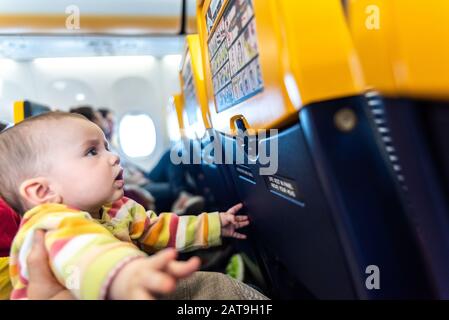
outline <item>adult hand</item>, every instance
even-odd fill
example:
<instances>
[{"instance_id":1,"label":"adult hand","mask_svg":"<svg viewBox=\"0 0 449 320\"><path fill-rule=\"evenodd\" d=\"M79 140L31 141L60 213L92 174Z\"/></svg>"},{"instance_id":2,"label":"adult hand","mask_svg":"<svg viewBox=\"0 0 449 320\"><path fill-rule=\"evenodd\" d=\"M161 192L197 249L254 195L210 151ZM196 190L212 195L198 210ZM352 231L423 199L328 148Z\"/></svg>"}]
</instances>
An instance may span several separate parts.
<instances>
[{"instance_id":1,"label":"adult hand","mask_svg":"<svg viewBox=\"0 0 449 320\"><path fill-rule=\"evenodd\" d=\"M161 250L161 251L152 256L144 258L138 258L126 264L119 272L112 282L108 294L108 298L115 300L131 299L134 300L152 300L161 297L174 291L178 280L185 278L189 276L199 269L200 265L200 261L198 257L193 257L186 261L176 261L177 252L173 248Z\"/></svg>"},{"instance_id":2,"label":"adult hand","mask_svg":"<svg viewBox=\"0 0 449 320\"><path fill-rule=\"evenodd\" d=\"M32 300L71 300L75 299L71 292L61 285L54 276L50 268L49 263L48 253L45 247L45 231L41 230L37 230L34 235L33 247L27 259L27 265L29 276L29 282L27 292L28 298Z\"/></svg>"}]
</instances>

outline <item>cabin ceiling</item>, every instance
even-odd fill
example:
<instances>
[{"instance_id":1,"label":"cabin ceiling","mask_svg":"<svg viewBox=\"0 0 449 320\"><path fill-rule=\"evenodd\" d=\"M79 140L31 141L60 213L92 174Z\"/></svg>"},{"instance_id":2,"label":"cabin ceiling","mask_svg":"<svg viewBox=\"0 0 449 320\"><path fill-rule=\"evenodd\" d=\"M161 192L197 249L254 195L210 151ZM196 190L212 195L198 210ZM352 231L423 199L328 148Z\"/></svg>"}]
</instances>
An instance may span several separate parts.
<instances>
[{"instance_id":1,"label":"cabin ceiling","mask_svg":"<svg viewBox=\"0 0 449 320\"><path fill-rule=\"evenodd\" d=\"M129 55L150 55L159 56L181 53L184 45L184 34L196 33L196 23L195 16L196 0L65 0L0 0L0 58L8 58L16 60L27 60L44 57L110 56ZM79 25L76 21L76 11L79 12Z\"/></svg>"},{"instance_id":2,"label":"cabin ceiling","mask_svg":"<svg viewBox=\"0 0 449 320\"><path fill-rule=\"evenodd\" d=\"M150 35L174 35L183 33L188 29L195 28L195 14L196 0L81 0L0 0L0 34L6 35L17 34L79 34Z\"/></svg>"},{"instance_id":3,"label":"cabin ceiling","mask_svg":"<svg viewBox=\"0 0 449 320\"><path fill-rule=\"evenodd\" d=\"M22 61L31 60L37 58L71 57L112 56L149 55L158 57L175 54L181 54L184 44L184 36L150 36L142 37L98 36L0 36L0 58L5 58Z\"/></svg>"}]
</instances>

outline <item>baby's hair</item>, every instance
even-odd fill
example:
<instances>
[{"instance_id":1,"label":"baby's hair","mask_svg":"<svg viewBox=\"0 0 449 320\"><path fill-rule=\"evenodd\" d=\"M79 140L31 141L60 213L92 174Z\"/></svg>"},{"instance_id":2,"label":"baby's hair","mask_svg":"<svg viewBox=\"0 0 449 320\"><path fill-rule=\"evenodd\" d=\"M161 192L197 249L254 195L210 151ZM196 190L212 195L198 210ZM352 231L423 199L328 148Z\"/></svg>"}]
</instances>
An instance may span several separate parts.
<instances>
[{"instance_id":1,"label":"baby's hair","mask_svg":"<svg viewBox=\"0 0 449 320\"><path fill-rule=\"evenodd\" d=\"M56 111L58 112L50 112L28 118L14 126L5 130L0 133L0 195L8 204L13 209L18 213L22 215L26 209L20 195L19 188L21 183L27 179L33 178L45 171L49 162L45 155L49 147L49 141L58 137L49 137L46 129L49 121L57 121L66 118L75 118L87 120L84 116L78 114Z\"/></svg>"}]
</instances>

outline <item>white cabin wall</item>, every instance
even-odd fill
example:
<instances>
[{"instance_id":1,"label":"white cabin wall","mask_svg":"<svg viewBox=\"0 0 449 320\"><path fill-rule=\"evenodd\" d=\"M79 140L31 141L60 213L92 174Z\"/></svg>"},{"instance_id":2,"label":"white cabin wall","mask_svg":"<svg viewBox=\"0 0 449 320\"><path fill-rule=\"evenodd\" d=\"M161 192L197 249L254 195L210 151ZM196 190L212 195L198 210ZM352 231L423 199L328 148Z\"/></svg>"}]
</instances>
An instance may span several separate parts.
<instances>
[{"instance_id":1,"label":"white cabin wall","mask_svg":"<svg viewBox=\"0 0 449 320\"><path fill-rule=\"evenodd\" d=\"M166 124L166 107L170 95L179 91L178 67L179 61L179 56L168 56L164 58L156 58L149 56L139 56L135 57L103 57L81 58L38 59L25 62L15 62L11 60L0 60L0 84L2 83L0 94L0 120L9 122L13 120L12 105L13 100L27 99L63 110L67 110L74 105L89 104L95 107L107 107L114 111L118 121L127 112L145 112L151 116L155 124L157 135L156 149L149 157L136 159L129 159L146 170L151 169L164 151L169 145L169 141ZM83 97L84 94L84 100L76 100Z\"/></svg>"}]
</instances>

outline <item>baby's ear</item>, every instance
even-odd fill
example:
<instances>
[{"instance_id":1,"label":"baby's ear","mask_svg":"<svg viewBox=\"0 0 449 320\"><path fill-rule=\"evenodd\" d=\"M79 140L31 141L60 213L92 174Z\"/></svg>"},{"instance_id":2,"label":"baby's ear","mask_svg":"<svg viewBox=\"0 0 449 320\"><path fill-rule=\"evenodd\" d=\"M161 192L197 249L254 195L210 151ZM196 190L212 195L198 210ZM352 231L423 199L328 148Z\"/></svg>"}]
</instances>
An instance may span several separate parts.
<instances>
[{"instance_id":1,"label":"baby's ear","mask_svg":"<svg viewBox=\"0 0 449 320\"><path fill-rule=\"evenodd\" d=\"M50 186L49 180L41 176L36 178L28 179L21 183L19 190L20 194L22 198L26 203L32 207L42 204L47 203L61 203L61 198L59 194L55 193Z\"/></svg>"}]
</instances>

